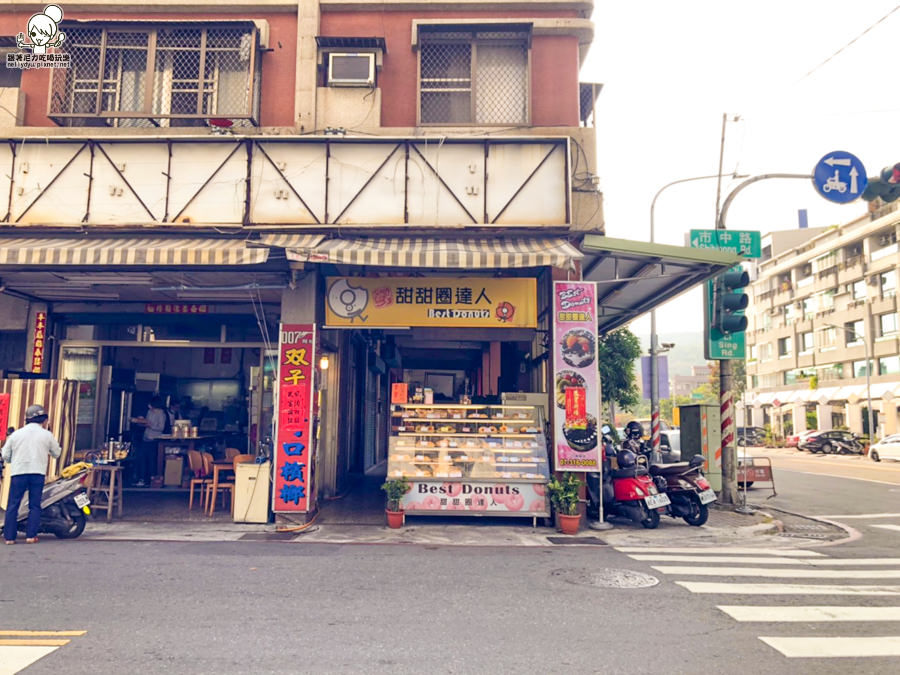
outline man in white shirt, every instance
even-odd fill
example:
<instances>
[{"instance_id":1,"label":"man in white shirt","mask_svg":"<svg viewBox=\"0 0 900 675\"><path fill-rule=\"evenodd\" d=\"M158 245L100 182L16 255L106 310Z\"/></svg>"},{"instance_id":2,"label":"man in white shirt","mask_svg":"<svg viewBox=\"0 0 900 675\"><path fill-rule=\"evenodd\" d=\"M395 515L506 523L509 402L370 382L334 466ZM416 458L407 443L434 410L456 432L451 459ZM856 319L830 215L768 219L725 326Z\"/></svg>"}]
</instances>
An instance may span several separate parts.
<instances>
[{"instance_id":1,"label":"man in white shirt","mask_svg":"<svg viewBox=\"0 0 900 675\"><path fill-rule=\"evenodd\" d=\"M146 416L132 419L132 422L145 427L142 436L143 440L138 449L136 472L137 478L136 486L142 487L150 483L151 477L156 470L157 450L158 439L165 434L167 415L162 399L158 395L151 398Z\"/></svg>"},{"instance_id":2,"label":"man in white shirt","mask_svg":"<svg viewBox=\"0 0 900 675\"><path fill-rule=\"evenodd\" d=\"M26 543L36 543L41 517L41 507L42 493L50 455L57 459L61 454L61 447L50 431L44 426L48 418L47 412L42 406L35 404L28 407L25 412L26 425L9 436L2 448L2 458L11 476L10 488L3 532L6 545L15 544L17 533L17 518L20 504L27 490L29 498L29 513L26 526Z\"/></svg>"}]
</instances>

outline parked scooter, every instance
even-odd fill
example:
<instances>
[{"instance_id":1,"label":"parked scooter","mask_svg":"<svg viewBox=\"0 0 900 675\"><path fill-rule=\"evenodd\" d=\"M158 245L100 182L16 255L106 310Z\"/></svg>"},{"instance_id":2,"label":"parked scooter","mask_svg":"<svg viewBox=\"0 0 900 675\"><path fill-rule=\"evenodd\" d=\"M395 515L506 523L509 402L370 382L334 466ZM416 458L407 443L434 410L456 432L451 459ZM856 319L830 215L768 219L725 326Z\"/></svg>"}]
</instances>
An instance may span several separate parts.
<instances>
[{"instance_id":1,"label":"parked scooter","mask_svg":"<svg viewBox=\"0 0 900 675\"><path fill-rule=\"evenodd\" d=\"M674 518L683 518L689 525L700 526L706 523L709 515L708 504L716 501L716 494L703 475L701 468L705 461L704 456L697 454L688 462L680 462L668 464L656 464L650 466L650 473L657 482L657 487L663 489L670 499L671 503L667 508L667 514Z\"/></svg>"},{"instance_id":2,"label":"parked scooter","mask_svg":"<svg viewBox=\"0 0 900 675\"><path fill-rule=\"evenodd\" d=\"M822 449L824 454L863 454L864 447L860 441L854 436L853 440L832 439L824 445Z\"/></svg>"},{"instance_id":3,"label":"parked scooter","mask_svg":"<svg viewBox=\"0 0 900 675\"><path fill-rule=\"evenodd\" d=\"M656 529L660 520L660 511L671 503L667 495L659 492L649 473L649 467L645 455L635 453L626 444L616 453L610 427L605 424L602 428L603 438L603 471L602 494L604 514L626 517L648 529ZM611 457L615 452L618 468L611 469Z\"/></svg>"},{"instance_id":4,"label":"parked scooter","mask_svg":"<svg viewBox=\"0 0 900 675\"><path fill-rule=\"evenodd\" d=\"M61 539L72 539L78 537L85 529L87 518L90 514L89 501L84 484L91 464L79 463L63 470L59 479L46 483L43 489L41 504L42 509L40 526L38 532L52 534ZM27 493L22 500L18 513L17 528L20 532L25 532L29 509ZM4 466L0 460L0 472Z\"/></svg>"}]
</instances>

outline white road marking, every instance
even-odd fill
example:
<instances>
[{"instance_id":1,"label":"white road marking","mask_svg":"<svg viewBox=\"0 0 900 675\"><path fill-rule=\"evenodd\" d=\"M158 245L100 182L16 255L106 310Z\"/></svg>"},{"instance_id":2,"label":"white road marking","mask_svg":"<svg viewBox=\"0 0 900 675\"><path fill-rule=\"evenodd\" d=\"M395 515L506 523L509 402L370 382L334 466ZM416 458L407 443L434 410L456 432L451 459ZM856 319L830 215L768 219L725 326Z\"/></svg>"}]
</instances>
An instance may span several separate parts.
<instances>
[{"instance_id":1,"label":"white road marking","mask_svg":"<svg viewBox=\"0 0 900 675\"><path fill-rule=\"evenodd\" d=\"M720 546L704 548L696 547L645 547L623 546L621 547L614 547L616 551L627 553L664 553L681 554L681 553L702 555L707 553L715 555L724 554L734 554L767 555L793 557L824 557L824 553L799 549L792 549L788 548L778 549L753 548Z\"/></svg>"},{"instance_id":2,"label":"white road marking","mask_svg":"<svg viewBox=\"0 0 900 675\"><path fill-rule=\"evenodd\" d=\"M733 594L756 595L839 595L900 596L900 586L894 585L829 585L807 584L773 583L741 583L676 581L675 583L691 592L701 594Z\"/></svg>"},{"instance_id":3,"label":"white road marking","mask_svg":"<svg viewBox=\"0 0 900 675\"><path fill-rule=\"evenodd\" d=\"M881 525L875 524L877 525L872 525L872 527L889 530L896 531L900 531L900 525L895 525L891 524Z\"/></svg>"},{"instance_id":4,"label":"white road marking","mask_svg":"<svg viewBox=\"0 0 900 675\"><path fill-rule=\"evenodd\" d=\"M795 469L791 469L776 467L781 472L797 473L807 475L845 479L894 486L894 487L898 486L898 482L882 481L834 473L825 473L810 471L802 471Z\"/></svg>"},{"instance_id":5,"label":"white road marking","mask_svg":"<svg viewBox=\"0 0 900 675\"><path fill-rule=\"evenodd\" d=\"M882 570L838 570L816 569L775 569L748 567L702 567L680 566L658 566L652 565L653 569L664 574L690 575L697 576L715 576L746 577L822 579L900 579L900 569Z\"/></svg>"},{"instance_id":6,"label":"white road marking","mask_svg":"<svg viewBox=\"0 0 900 675\"><path fill-rule=\"evenodd\" d=\"M900 636L888 637L760 637L759 639L789 658L822 658L900 656Z\"/></svg>"},{"instance_id":7,"label":"white road marking","mask_svg":"<svg viewBox=\"0 0 900 675\"><path fill-rule=\"evenodd\" d=\"M55 646L0 646L0 675L13 675L23 670L45 656L60 648Z\"/></svg>"},{"instance_id":8,"label":"white road marking","mask_svg":"<svg viewBox=\"0 0 900 675\"><path fill-rule=\"evenodd\" d=\"M827 606L755 606L730 605L717 607L738 622L836 622L859 621L900 621L900 607Z\"/></svg>"},{"instance_id":9,"label":"white road marking","mask_svg":"<svg viewBox=\"0 0 900 675\"><path fill-rule=\"evenodd\" d=\"M819 518L832 519L869 519L892 518L900 518L900 513L881 513L879 514L852 514L830 515L818 515L813 517Z\"/></svg>"},{"instance_id":10,"label":"white road marking","mask_svg":"<svg viewBox=\"0 0 900 675\"><path fill-rule=\"evenodd\" d=\"M629 554L630 558L637 560L655 562L695 562L718 563L731 563L739 565L745 563L783 565L793 565L813 567L830 566L856 566L893 565L900 566L900 558L871 558L853 559L849 558L803 559L771 557L733 556L707 556L651 554L647 555Z\"/></svg>"}]
</instances>

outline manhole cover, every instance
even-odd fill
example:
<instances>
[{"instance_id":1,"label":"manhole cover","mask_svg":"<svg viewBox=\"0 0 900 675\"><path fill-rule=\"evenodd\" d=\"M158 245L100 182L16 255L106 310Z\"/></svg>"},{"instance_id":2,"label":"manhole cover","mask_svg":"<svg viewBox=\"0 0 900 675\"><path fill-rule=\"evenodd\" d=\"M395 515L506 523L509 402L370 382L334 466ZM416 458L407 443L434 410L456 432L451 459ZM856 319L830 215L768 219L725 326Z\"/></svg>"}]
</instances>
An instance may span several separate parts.
<instances>
[{"instance_id":1,"label":"manhole cover","mask_svg":"<svg viewBox=\"0 0 900 675\"><path fill-rule=\"evenodd\" d=\"M659 581L656 577L631 570L602 568L597 570L577 569L558 569L551 572L551 576L571 584L607 588L645 588L657 585Z\"/></svg>"},{"instance_id":2,"label":"manhole cover","mask_svg":"<svg viewBox=\"0 0 900 675\"><path fill-rule=\"evenodd\" d=\"M595 537L561 537L549 536L547 538L550 543L560 545L607 545L604 541Z\"/></svg>"},{"instance_id":3,"label":"manhole cover","mask_svg":"<svg viewBox=\"0 0 900 675\"><path fill-rule=\"evenodd\" d=\"M801 530L818 531L822 531L830 529L828 526L820 524L798 524L789 526L792 529Z\"/></svg>"}]
</instances>

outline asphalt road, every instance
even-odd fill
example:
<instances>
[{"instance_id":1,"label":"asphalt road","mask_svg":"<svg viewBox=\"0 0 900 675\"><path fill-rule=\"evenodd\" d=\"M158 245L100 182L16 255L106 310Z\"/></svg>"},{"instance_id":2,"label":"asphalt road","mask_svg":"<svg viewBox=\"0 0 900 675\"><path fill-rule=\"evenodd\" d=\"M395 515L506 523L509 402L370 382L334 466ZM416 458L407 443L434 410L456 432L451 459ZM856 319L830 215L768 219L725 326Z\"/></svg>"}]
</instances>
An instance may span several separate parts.
<instances>
[{"instance_id":1,"label":"asphalt road","mask_svg":"<svg viewBox=\"0 0 900 675\"><path fill-rule=\"evenodd\" d=\"M861 534L845 545L782 550L717 547L682 552L676 539L659 548L616 550L606 546L478 547L355 545L246 541L216 543L56 541L0 548L0 674L16 671L11 659L24 657L27 647L4 642L61 639L28 667L26 673L420 673L540 673L577 672L630 673L746 672L785 673L896 673L900 668L900 531L875 526L900 523L900 486L817 474L820 466L853 466L852 457L829 462L774 453L778 494L768 506L835 517ZM74 636L23 636L24 631L85 631ZM764 504L766 491L750 489L750 502Z\"/></svg>"}]
</instances>

